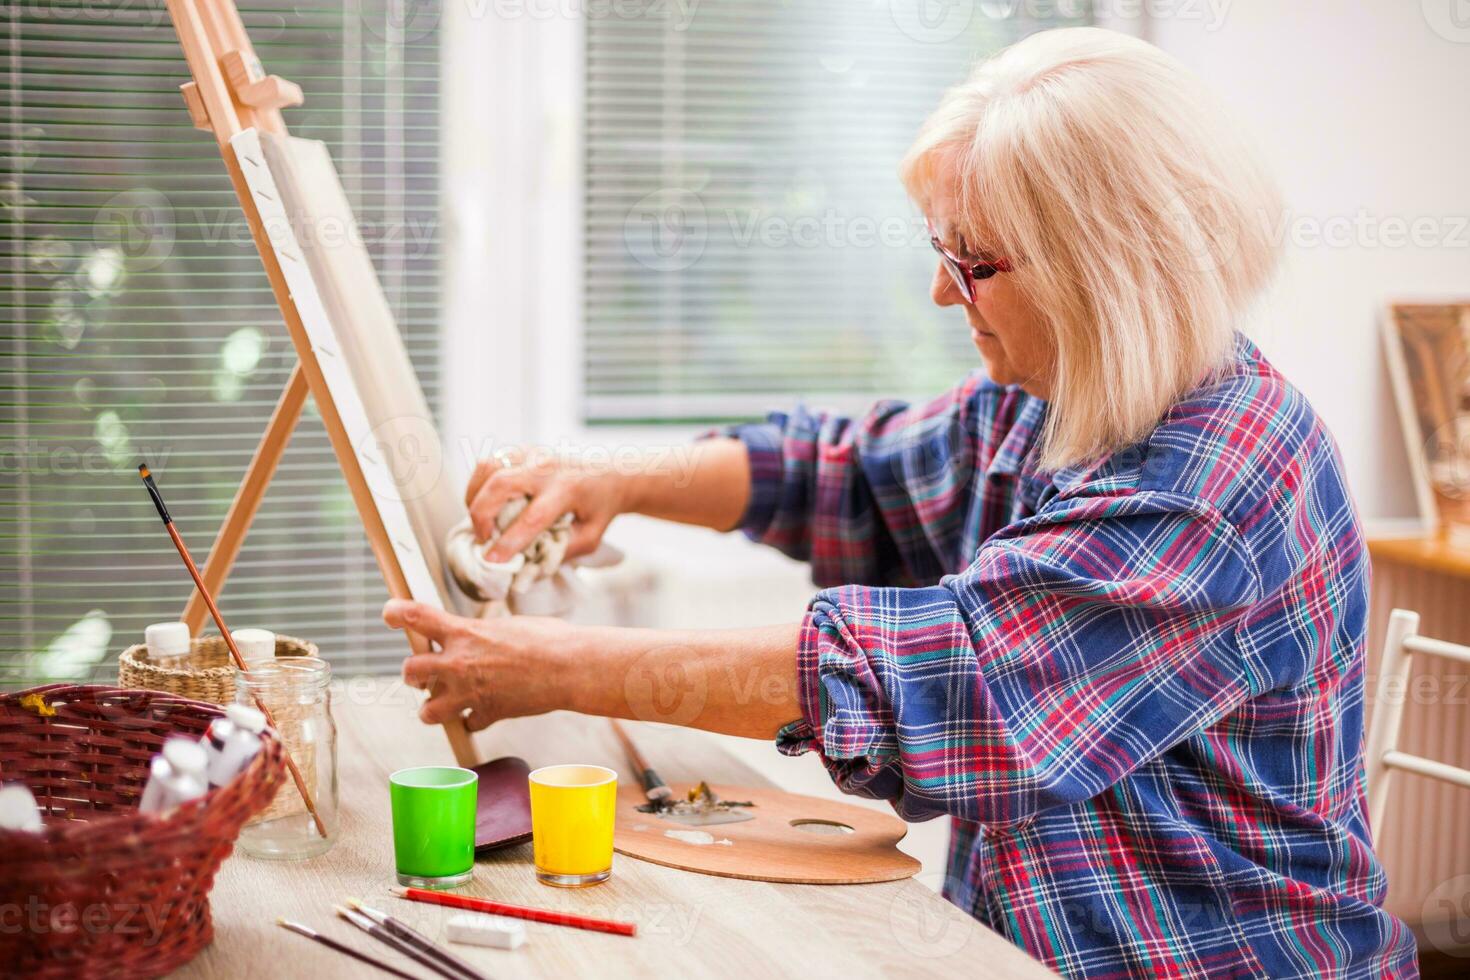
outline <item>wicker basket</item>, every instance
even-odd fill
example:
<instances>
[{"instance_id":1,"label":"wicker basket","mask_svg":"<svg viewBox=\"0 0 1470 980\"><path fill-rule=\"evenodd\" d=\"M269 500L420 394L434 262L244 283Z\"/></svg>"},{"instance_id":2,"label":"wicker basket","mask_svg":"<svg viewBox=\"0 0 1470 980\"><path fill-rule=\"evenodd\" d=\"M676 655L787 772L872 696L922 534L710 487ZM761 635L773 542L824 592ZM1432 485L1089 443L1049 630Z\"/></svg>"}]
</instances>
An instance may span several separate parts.
<instances>
[{"instance_id":1,"label":"wicker basket","mask_svg":"<svg viewBox=\"0 0 1470 980\"><path fill-rule=\"evenodd\" d=\"M163 975L190 960L213 938L208 896L217 870L246 820L268 802L285 777L281 742L268 729L264 749L236 780L162 816L145 815L136 810L151 759L169 735L199 736L221 711L215 706L162 693L85 685L56 684L0 695L0 769L4 780L25 784L48 813L43 832L0 831L0 908L20 911L21 929L0 929L0 974L49 978Z\"/></svg>"},{"instance_id":2,"label":"wicker basket","mask_svg":"<svg viewBox=\"0 0 1470 980\"><path fill-rule=\"evenodd\" d=\"M188 698L223 705L236 701L236 672L223 638L216 634L193 639L192 650L183 667L167 667L151 662L145 643L127 648L119 657L119 687L143 689L162 691ZM318 648L313 644L294 637L277 635L275 656L319 656Z\"/></svg>"}]
</instances>

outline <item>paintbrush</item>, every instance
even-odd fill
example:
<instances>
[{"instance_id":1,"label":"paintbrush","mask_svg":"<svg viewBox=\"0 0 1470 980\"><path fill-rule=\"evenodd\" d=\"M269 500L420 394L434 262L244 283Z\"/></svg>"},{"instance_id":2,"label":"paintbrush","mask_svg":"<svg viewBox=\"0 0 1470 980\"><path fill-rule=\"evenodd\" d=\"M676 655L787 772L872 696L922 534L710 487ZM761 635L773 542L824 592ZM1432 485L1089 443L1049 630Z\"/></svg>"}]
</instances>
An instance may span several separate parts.
<instances>
[{"instance_id":1,"label":"paintbrush","mask_svg":"<svg viewBox=\"0 0 1470 980\"><path fill-rule=\"evenodd\" d=\"M319 933L301 924L281 918L277 920L278 925L327 947L393 975L410 980L419 979L369 955L362 953Z\"/></svg>"},{"instance_id":2,"label":"paintbrush","mask_svg":"<svg viewBox=\"0 0 1470 980\"><path fill-rule=\"evenodd\" d=\"M465 975L421 951L405 940L401 939L363 914L337 904L334 909L339 916L374 938L449 980L467 980Z\"/></svg>"},{"instance_id":3,"label":"paintbrush","mask_svg":"<svg viewBox=\"0 0 1470 980\"><path fill-rule=\"evenodd\" d=\"M746 804L718 801L706 783L702 782L686 801L675 800L671 789L648 763L632 741L624 726L617 719L610 719L613 731L637 771L648 802L636 809L662 818L694 826L703 826L742 822L753 819L753 814L732 810L736 806L750 806Z\"/></svg>"},{"instance_id":4,"label":"paintbrush","mask_svg":"<svg viewBox=\"0 0 1470 980\"><path fill-rule=\"evenodd\" d=\"M646 797L656 810L661 809L672 799L673 792L664 782L659 775L646 761L633 743L624 726L617 719L610 719L614 733L624 749L636 771Z\"/></svg>"},{"instance_id":5,"label":"paintbrush","mask_svg":"<svg viewBox=\"0 0 1470 980\"><path fill-rule=\"evenodd\" d=\"M247 671L247 665L215 602L207 589L200 573L174 524L166 506L146 464L139 463L138 470L160 517L222 636L237 668L243 672ZM284 752L285 761L290 774L320 835L325 839L327 831L303 778L289 752ZM253 700L272 728L276 727L271 711L257 695Z\"/></svg>"},{"instance_id":6,"label":"paintbrush","mask_svg":"<svg viewBox=\"0 0 1470 980\"><path fill-rule=\"evenodd\" d=\"M349 907L361 913L399 938L415 946L425 953L442 961L445 965L458 970L472 980L490 980L485 974L463 960L437 945L431 940L395 917L366 906L354 898L348 898L347 903Z\"/></svg>"}]
</instances>

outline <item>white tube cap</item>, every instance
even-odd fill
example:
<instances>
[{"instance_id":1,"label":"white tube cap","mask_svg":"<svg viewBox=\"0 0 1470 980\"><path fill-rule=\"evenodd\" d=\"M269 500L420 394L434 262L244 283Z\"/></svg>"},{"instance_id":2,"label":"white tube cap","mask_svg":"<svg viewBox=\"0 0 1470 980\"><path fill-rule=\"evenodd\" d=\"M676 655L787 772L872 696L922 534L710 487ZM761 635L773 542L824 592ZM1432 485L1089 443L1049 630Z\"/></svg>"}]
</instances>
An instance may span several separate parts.
<instances>
[{"instance_id":1,"label":"white tube cap","mask_svg":"<svg viewBox=\"0 0 1470 980\"><path fill-rule=\"evenodd\" d=\"M171 658L189 655L191 651L191 638L188 626L184 622L174 621L148 625L145 629L145 640L150 659Z\"/></svg>"},{"instance_id":2,"label":"white tube cap","mask_svg":"<svg viewBox=\"0 0 1470 980\"><path fill-rule=\"evenodd\" d=\"M206 751L198 741L182 737L173 737L165 742L161 754L176 773L204 774L208 764L208 757Z\"/></svg>"},{"instance_id":3,"label":"white tube cap","mask_svg":"<svg viewBox=\"0 0 1470 980\"><path fill-rule=\"evenodd\" d=\"M225 716L235 726L251 733L258 734L263 731L266 726L266 720L264 714L256 708L242 703L232 703L225 708Z\"/></svg>"},{"instance_id":4,"label":"white tube cap","mask_svg":"<svg viewBox=\"0 0 1470 980\"><path fill-rule=\"evenodd\" d=\"M514 950L525 942L526 932L523 921L516 919L479 913L452 916L447 923L447 938L454 942Z\"/></svg>"},{"instance_id":5,"label":"white tube cap","mask_svg":"<svg viewBox=\"0 0 1470 980\"><path fill-rule=\"evenodd\" d=\"M276 641L275 634L269 630L254 628L234 630L232 635L243 657L248 664L273 661L275 657Z\"/></svg>"}]
</instances>

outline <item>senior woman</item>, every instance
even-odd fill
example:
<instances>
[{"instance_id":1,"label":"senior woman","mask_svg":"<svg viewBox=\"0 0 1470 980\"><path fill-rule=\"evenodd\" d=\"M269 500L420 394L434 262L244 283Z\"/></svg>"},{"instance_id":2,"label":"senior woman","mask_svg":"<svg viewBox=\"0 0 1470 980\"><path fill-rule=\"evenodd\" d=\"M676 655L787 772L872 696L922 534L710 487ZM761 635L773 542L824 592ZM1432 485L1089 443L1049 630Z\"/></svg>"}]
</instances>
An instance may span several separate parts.
<instances>
[{"instance_id":1,"label":"senior woman","mask_svg":"<svg viewBox=\"0 0 1470 980\"><path fill-rule=\"evenodd\" d=\"M384 609L387 623L429 635L443 650L405 662L408 683L439 690L421 709L426 722L462 715L473 730L503 718L559 709L646 718L654 705L679 705L674 721L715 731L774 739L783 753L817 752L842 790L887 799L906 820L953 817L946 897L1055 969L1073 976L1413 976L1412 937L1380 907L1386 886L1366 821L1362 750L1368 564L1337 448L1310 404L1236 328L1278 263L1269 232L1279 206L1270 180L1195 78L1151 45L1103 30L1075 29L1039 33L1000 53L944 97L901 167L904 183L929 221L938 256L931 297L962 314L985 367L925 406L881 403L859 421L796 410L697 444L684 480L653 466L632 477L547 461L479 470L468 492L473 517L484 535L503 502L523 493L535 498L490 555L503 560L566 511L577 519L573 553L590 551L616 514L631 512L746 534L810 562L819 591L802 622L762 629L682 632L582 627L533 618L474 622L397 600Z\"/></svg>"}]
</instances>

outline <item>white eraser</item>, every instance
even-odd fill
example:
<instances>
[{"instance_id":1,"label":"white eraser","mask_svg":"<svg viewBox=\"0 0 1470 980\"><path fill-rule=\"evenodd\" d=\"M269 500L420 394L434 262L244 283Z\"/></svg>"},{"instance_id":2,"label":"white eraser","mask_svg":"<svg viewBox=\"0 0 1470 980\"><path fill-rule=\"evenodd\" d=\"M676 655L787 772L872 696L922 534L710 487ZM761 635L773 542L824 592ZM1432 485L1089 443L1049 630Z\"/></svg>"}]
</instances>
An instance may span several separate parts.
<instances>
[{"instance_id":1,"label":"white eraser","mask_svg":"<svg viewBox=\"0 0 1470 980\"><path fill-rule=\"evenodd\" d=\"M507 949L515 949L524 943L526 938L524 923L516 919L479 913L456 915L449 919L447 926L447 938L453 942Z\"/></svg>"}]
</instances>

